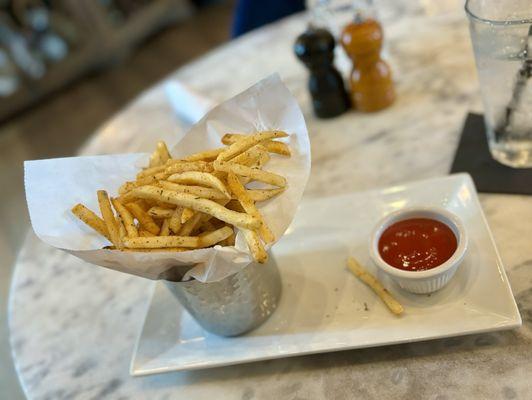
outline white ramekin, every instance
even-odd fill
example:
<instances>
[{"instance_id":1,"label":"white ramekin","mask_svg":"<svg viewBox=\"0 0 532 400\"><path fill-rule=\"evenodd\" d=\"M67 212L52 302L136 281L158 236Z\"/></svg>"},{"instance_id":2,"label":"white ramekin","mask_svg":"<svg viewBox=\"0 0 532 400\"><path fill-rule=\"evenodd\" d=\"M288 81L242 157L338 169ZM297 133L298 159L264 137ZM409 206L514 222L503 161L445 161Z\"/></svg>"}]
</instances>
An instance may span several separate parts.
<instances>
[{"instance_id":1,"label":"white ramekin","mask_svg":"<svg viewBox=\"0 0 532 400\"><path fill-rule=\"evenodd\" d=\"M468 240L466 232L462 222L457 216L444 208L436 207L417 207L415 208L406 208L389 214L379 221L370 238L370 255L377 267L398 283L400 287L407 291L418 294L427 294L438 290L445 286L453 276L461 263L467 249ZM451 257L441 265L431 269L423 271L407 271L396 268L390 265L383 260L378 250L378 243L382 233L390 226L399 221L405 220L412 218L430 218L441 222L447 225L453 232L457 239L457 248Z\"/></svg>"}]
</instances>

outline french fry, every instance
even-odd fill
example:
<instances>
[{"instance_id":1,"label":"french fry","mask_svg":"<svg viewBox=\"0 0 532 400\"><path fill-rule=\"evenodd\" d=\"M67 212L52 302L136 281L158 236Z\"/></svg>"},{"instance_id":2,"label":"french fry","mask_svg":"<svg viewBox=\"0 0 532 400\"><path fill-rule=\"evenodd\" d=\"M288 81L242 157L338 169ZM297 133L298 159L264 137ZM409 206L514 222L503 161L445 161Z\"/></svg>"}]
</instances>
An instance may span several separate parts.
<instances>
[{"instance_id":1,"label":"french fry","mask_svg":"<svg viewBox=\"0 0 532 400\"><path fill-rule=\"evenodd\" d=\"M259 233L265 243L270 243L274 241L275 237L267 225L262 216L249 196L246 190L238 178L234 173L230 172L229 171L227 179L228 185L232 192L235 196L240 202L245 211L250 215L261 221L261 225L259 229Z\"/></svg>"},{"instance_id":2,"label":"french fry","mask_svg":"<svg viewBox=\"0 0 532 400\"><path fill-rule=\"evenodd\" d=\"M122 219L119 214L117 217L117 221L119 230L119 235L122 242L123 242L124 238L128 237L127 236L127 232Z\"/></svg>"},{"instance_id":3,"label":"french fry","mask_svg":"<svg viewBox=\"0 0 532 400\"><path fill-rule=\"evenodd\" d=\"M289 146L285 143L272 140L267 140L260 143L266 148L268 152L286 156L291 156L291 152ZM243 138L247 136L243 134L235 134L227 133L222 138L222 144L230 145Z\"/></svg>"},{"instance_id":4,"label":"french fry","mask_svg":"<svg viewBox=\"0 0 532 400\"><path fill-rule=\"evenodd\" d=\"M136 179L140 179L145 177L154 175L158 173L164 172L166 168L166 164L162 165L160 165L152 167L149 167L141 171L136 175Z\"/></svg>"},{"instance_id":5,"label":"french fry","mask_svg":"<svg viewBox=\"0 0 532 400\"><path fill-rule=\"evenodd\" d=\"M145 186L134 189L132 191L137 198L158 200L177 205L190 208L213 216L227 223L241 228L254 229L258 229L261 225L259 220L249 215L232 211L211 200L201 198L185 193L180 193L152 186Z\"/></svg>"},{"instance_id":6,"label":"french fry","mask_svg":"<svg viewBox=\"0 0 532 400\"><path fill-rule=\"evenodd\" d=\"M161 165L162 163L162 159L161 161L160 155L157 149L150 155L149 166L151 168L156 167Z\"/></svg>"},{"instance_id":7,"label":"french fry","mask_svg":"<svg viewBox=\"0 0 532 400\"><path fill-rule=\"evenodd\" d=\"M188 171L192 171L209 172L212 168L209 162L201 161L178 161L172 164L171 164L166 167L165 172L169 175L177 173L180 173Z\"/></svg>"},{"instance_id":8,"label":"french fry","mask_svg":"<svg viewBox=\"0 0 532 400\"><path fill-rule=\"evenodd\" d=\"M254 231L247 229L240 229L243 235L255 261L260 263L264 263L267 261L268 257L267 253L264 248L260 240L258 233Z\"/></svg>"},{"instance_id":9,"label":"french fry","mask_svg":"<svg viewBox=\"0 0 532 400\"><path fill-rule=\"evenodd\" d=\"M283 192L284 192L285 188L279 188L275 189L253 189L247 190L247 193L252 200L256 202L259 202L268 200L274 197Z\"/></svg>"},{"instance_id":10,"label":"french fry","mask_svg":"<svg viewBox=\"0 0 532 400\"><path fill-rule=\"evenodd\" d=\"M138 231L136 226L134 222L134 219L132 215L129 211L118 199L114 198L115 199L111 199L112 204L116 211L120 217L122 222L124 225L128 237L138 237Z\"/></svg>"},{"instance_id":11,"label":"french fry","mask_svg":"<svg viewBox=\"0 0 532 400\"><path fill-rule=\"evenodd\" d=\"M170 216L169 226L170 230L176 235L179 231L182 225L181 220L181 216L183 212L183 207L176 207L171 217Z\"/></svg>"},{"instance_id":12,"label":"french fry","mask_svg":"<svg viewBox=\"0 0 532 400\"><path fill-rule=\"evenodd\" d=\"M215 161L214 166L216 170L227 172L232 172L240 176L248 177L254 180L270 184L275 186L282 187L286 187L286 180L283 176L270 172L255 168L252 168L238 164Z\"/></svg>"},{"instance_id":13,"label":"french fry","mask_svg":"<svg viewBox=\"0 0 532 400\"><path fill-rule=\"evenodd\" d=\"M281 142L272 140L273 141L268 141L264 143L263 144L267 150L268 152L289 157L291 157L291 151L289 147L286 143Z\"/></svg>"},{"instance_id":14,"label":"french fry","mask_svg":"<svg viewBox=\"0 0 532 400\"><path fill-rule=\"evenodd\" d=\"M112 242L105 223L103 219L98 216L92 211L82 204L78 203L71 210L72 213L87 225L100 234L105 237Z\"/></svg>"},{"instance_id":15,"label":"french fry","mask_svg":"<svg viewBox=\"0 0 532 400\"><path fill-rule=\"evenodd\" d=\"M160 229L151 216L145 211L142 208L137 202L132 203L128 203L124 205L138 221L142 229L147 231L155 235L159 233ZM133 190L138 190L137 188Z\"/></svg>"},{"instance_id":16,"label":"french fry","mask_svg":"<svg viewBox=\"0 0 532 400\"><path fill-rule=\"evenodd\" d=\"M209 247L214 245L230 237L233 233L233 229L227 226L226 226L217 230L210 232L199 237L199 247Z\"/></svg>"},{"instance_id":17,"label":"french fry","mask_svg":"<svg viewBox=\"0 0 532 400\"><path fill-rule=\"evenodd\" d=\"M112 244L120 250L123 246L120 237L118 221L117 221L113 212L109 198L105 190L98 190L97 193L98 200L100 211L110 236Z\"/></svg>"},{"instance_id":18,"label":"french fry","mask_svg":"<svg viewBox=\"0 0 532 400\"><path fill-rule=\"evenodd\" d=\"M125 194L134 188L138 186L135 182L131 181L127 181L119 187L118 192L120 195L124 195Z\"/></svg>"},{"instance_id":19,"label":"french fry","mask_svg":"<svg viewBox=\"0 0 532 400\"><path fill-rule=\"evenodd\" d=\"M263 141L275 138L279 138L288 136L285 132L279 131L266 131L255 134L247 136L230 145L227 149L221 152L218 156L216 160L221 161L228 161L255 145Z\"/></svg>"},{"instance_id":20,"label":"french fry","mask_svg":"<svg viewBox=\"0 0 532 400\"><path fill-rule=\"evenodd\" d=\"M381 283L371 274L364 269L353 257L349 257L347 263L349 268L351 272L372 289L380 298L386 305L390 310L390 311L396 315L402 314L404 310L402 306L390 293L387 289L383 287Z\"/></svg>"},{"instance_id":21,"label":"french fry","mask_svg":"<svg viewBox=\"0 0 532 400\"><path fill-rule=\"evenodd\" d=\"M249 163L248 162L242 163L242 164L252 168L260 169L268 162L270 158L268 154L265 149L263 150L262 146L259 144L249 150L256 149L257 153L257 158ZM240 176L239 179L244 185L250 182L253 178ZM230 161L234 162L236 158Z\"/></svg>"},{"instance_id":22,"label":"french fry","mask_svg":"<svg viewBox=\"0 0 532 400\"><path fill-rule=\"evenodd\" d=\"M163 172L152 175L146 176L139 178L133 183L135 187L151 184L157 183L159 180L164 179L169 175L164 172Z\"/></svg>"},{"instance_id":23,"label":"french fry","mask_svg":"<svg viewBox=\"0 0 532 400\"><path fill-rule=\"evenodd\" d=\"M162 175L157 174L153 175L149 175L141 177L138 177L136 181L129 181L124 183L118 190L119 194L125 198L131 190L137 187L150 184L156 184L159 179L165 179L168 175L163 173Z\"/></svg>"},{"instance_id":24,"label":"french fry","mask_svg":"<svg viewBox=\"0 0 532 400\"><path fill-rule=\"evenodd\" d=\"M126 182L119 187L119 197L110 199L105 191L98 191L98 199L103 219L81 204L74 205L72 212L93 229L109 239L112 244L105 249L139 252L176 252L218 245L235 246L235 228L239 228L242 232L254 259L264 264L268 257L261 239L265 242L272 242L274 238L254 202L271 199L284 191L287 183L284 177L261 169L270 159L270 153L290 156L290 150L287 144L273 139L289 136L283 131L262 131L251 135L226 134L221 141L229 146L196 153L182 158L172 158L165 143L160 141L150 157L149 166L138 173L134 181ZM244 185L253 180L279 187L274 189L259 189L247 190Z\"/></svg>"},{"instance_id":25,"label":"french fry","mask_svg":"<svg viewBox=\"0 0 532 400\"><path fill-rule=\"evenodd\" d=\"M180 230L178 235L181 236L187 236L191 235L191 234L199 224L202 216L202 214L198 212L196 212L193 216L192 218L191 218L182 225L181 230Z\"/></svg>"},{"instance_id":26,"label":"french fry","mask_svg":"<svg viewBox=\"0 0 532 400\"><path fill-rule=\"evenodd\" d=\"M270 159L270 157L268 153L265 148L261 145L257 145L259 153L259 158L256 163L253 164L249 167L255 167L262 168Z\"/></svg>"},{"instance_id":27,"label":"french fry","mask_svg":"<svg viewBox=\"0 0 532 400\"><path fill-rule=\"evenodd\" d=\"M173 215L175 210L173 209L164 208L159 206L153 206L148 210L148 214L153 218L160 218L158 219L171 218Z\"/></svg>"},{"instance_id":28,"label":"french fry","mask_svg":"<svg viewBox=\"0 0 532 400\"><path fill-rule=\"evenodd\" d=\"M163 141L159 141L157 144L156 150L151 154L150 158L149 167L156 167L162 165L164 165L169 158L171 158L166 145Z\"/></svg>"},{"instance_id":29,"label":"french fry","mask_svg":"<svg viewBox=\"0 0 532 400\"><path fill-rule=\"evenodd\" d=\"M127 238L124 241L125 247L130 248L156 248L179 247L196 248L200 247L200 238L196 236L158 236L154 237L149 237Z\"/></svg>"},{"instance_id":30,"label":"french fry","mask_svg":"<svg viewBox=\"0 0 532 400\"><path fill-rule=\"evenodd\" d=\"M212 161L226 148L222 147L217 149L209 150L193 154L184 158L183 157L183 161Z\"/></svg>"},{"instance_id":31,"label":"french fry","mask_svg":"<svg viewBox=\"0 0 532 400\"><path fill-rule=\"evenodd\" d=\"M129 252L140 252L144 253L153 252L181 252L191 250L187 248L177 247L168 247L166 248L123 248L122 251Z\"/></svg>"},{"instance_id":32,"label":"french fry","mask_svg":"<svg viewBox=\"0 0 532 400\"><path fill-rule=\"evenodd\" d=\"M165 164L170 158L171 160L171 156L168 150L166 143L163 141L159 141L157 144L157 150L160 156L160 158L163 164Z\"/></svg>"},{"instance_id":33,"label":"french fry","mask_svg":"<svg viewBox=\"0 0 532 400\"><path fill-rule=\"evenodd\" d=\"M134 202L136 202L137 199L136 198L133 194L132 190L137 187L131 188L128 192L121 194L117 198L123 205Z\"/></svg>"},{"instance_id":34,"label":"french fry","mask_svg":"<svg viewBox=\"0 0 532 400\"><path fill-rule=\"evenodd\" d=\"M250 136L242 133L227 133L222 137L221 142L226 145L230 145L244 138Z\"/></svg>"},{"instance_id":35,"label":"french fry","mask_svg":"<svg viewBox=\"0 0 532 400\"><path fill-rule=\"evenodd\" d=\"M148 201L144 199L136 199L133 202L137 204L142 210L147 212L152 206L153 205L150 205ZM123 203L122 201L122 204L126 204L128 203Z\"/></svg>"},{"instance_id":36,"label":"french fry","mask_svg":"<svg viewBox=\"0 0 532 400\"><path fill-rule=\"evenodd\" d=\"M186 223L189 219L193 217L195 213L193 212L195 211L190 208L187 207L183 209L181 216L181 222L182 224Z\"/></svg>"},{"instance_id":37,"label":"french fry","mask_svg":"<svg viewBox=\"0 0 532 400\"><path fill-rule=\"evenodd\" d=\"M258 165L260 159L266 155L269 159L269 157L264 147L260 145L256 145L235 157L230 162L244 165L250 167L254 165Z\"/></svg>"},{"instance_id":38,"label":"french fry","mask_svg":"<svg viewBox=\"0 0 532 400\"><path fill-rule=\"evenodd\" d=\"M227 198L231 198L231 196L224 184L220 179L213 175L209 173L194 171L189 171L181 173L172 175L167 178L168 181L175 183L189 185L197 185L206 187L214 189L224 194Z\"/></svg>"},{"instance_id":39,"label":"french fry","mask_svg":"<svg viewBox=\"0 0 532 400\"><path fill-rule=\"evenodd\" d=\"M198 197L207 199L216 200L227 198L225 194L216 189L208 188L200 186L193 186L183 185L167 181L160 181L159 185L164 188L170 190L181 193L187 193Z\"/></svg>"},{"instance_id":40,"label":"french fry","mask_svg":"<svg viewBox=\"0 0 532 400\"><path fill-rule=\"evenodd\" d=\"M169 223L169 219L164 219L162 224L161 227L159 235L162 236L169 236L170 234Z\"/></svg>"}]
</instances>

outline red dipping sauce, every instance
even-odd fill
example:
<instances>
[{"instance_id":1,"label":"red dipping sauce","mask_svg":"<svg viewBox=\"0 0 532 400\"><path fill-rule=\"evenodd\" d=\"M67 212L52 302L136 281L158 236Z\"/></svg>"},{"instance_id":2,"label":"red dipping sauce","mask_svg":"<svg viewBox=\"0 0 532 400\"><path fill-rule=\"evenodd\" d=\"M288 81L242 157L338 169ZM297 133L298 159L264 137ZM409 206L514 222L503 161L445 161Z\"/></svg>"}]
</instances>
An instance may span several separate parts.
<instances>
[{"instance_id":1,"label":"red dipping sauce","mask_svg":"<svg viewBox=\"0 0 532 400\"><path fill-rule=\"evenodd\" d=\"M387 228L382 234L379 240L378 247L379 253L383 260L390 265L401 270L414 271L421 271L434 268L442 264L450 258L457 248L457 240L452 230L445 224L437 220L426 218L413 218L396 222Z\"/></svg>"}]
</instances>

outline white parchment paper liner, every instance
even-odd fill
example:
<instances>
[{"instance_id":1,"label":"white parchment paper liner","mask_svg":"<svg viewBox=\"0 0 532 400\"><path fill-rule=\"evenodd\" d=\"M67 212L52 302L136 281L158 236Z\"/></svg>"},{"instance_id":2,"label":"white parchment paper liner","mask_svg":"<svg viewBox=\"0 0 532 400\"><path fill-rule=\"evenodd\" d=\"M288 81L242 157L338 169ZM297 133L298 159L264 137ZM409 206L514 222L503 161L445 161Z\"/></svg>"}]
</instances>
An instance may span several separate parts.
<instances>
[{"instance_id":1,"label":"white parchment paper liner","mask_svg":"<svg viewBox=\"0 0 532 400\"><path fill-rule=\"evenodd\" d=\"M252 261L245 242L239 233L234 247L216 247L183 252L164 252L150 253L124 252L102 249L108 242L72 215L70 209L79 201L99 214L96 193L97 189L105 189L112 195L117 195L118 188L125 180L133 180L140 167L147 164L148 154L123 154L28 161L24 163L26 198L33 229L38 237L47 244L68 252L90 263L151 279L165 279L172 267L188 271L186 278L193 277L203 282L217 281L242 269ZM310 168L310 148L307 130L302 113L295 99L281 81L279 76L275 74L259 82L245 91L212 109L193 127L171 151L174 157L219 147L221 137L228 132L239 132L246 133L258 130L280 129L290 134L285 140L290 146L293 154L291 158L273 155L265 169L284 175L288 182L288 189L275 199L258 205L278 241L293 219L308 179Z\"/></svg>"}]
</instances>

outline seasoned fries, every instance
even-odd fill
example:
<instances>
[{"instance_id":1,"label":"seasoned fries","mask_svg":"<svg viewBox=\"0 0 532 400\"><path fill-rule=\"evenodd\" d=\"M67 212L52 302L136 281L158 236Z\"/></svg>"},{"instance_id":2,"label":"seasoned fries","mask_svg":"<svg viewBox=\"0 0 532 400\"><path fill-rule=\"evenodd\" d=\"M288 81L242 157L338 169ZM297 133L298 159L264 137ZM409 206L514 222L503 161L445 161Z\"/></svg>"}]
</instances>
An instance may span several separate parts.
<instances>
[{"instance_id":1,"label":"seasoned fries","mask_svg":"<svg viewBox=\"0 0 532 400\"><path fill-rule=\"evenodd\" d=\"M226 148L220 148L218 149L210 150L198 153L188 156L183 159L185 161L212 161Z\"/></svg>"},{"instance_id":2,"label":"seasoned fries","mask_svg":"<svg viewBox=\"0 0 532 400\"><path fill-rule=\"evenodd\" d=\"M349 257L347 263L349 268L351 272L372 289L380 298L386 305L390 310L390 311L396 315L402 314L404 310L401 304L392 296L388 290L384 288L380 282L371 274L364 269L353 257Z\"/></svg>"},{"instance_id":3,"label":"seasoned fries","mask_svg":"<svg viewBox=\"0 0 532 400\"><path fill-rule=\"evenodd\" d=\"M141 199L158 200L168 203L190 208L196 211L203 212L211 215L234 226L250 229L257 229L261 226L260 221L250 215L229 210L215 202L207 199L198 197L194 195L186 193L181 193L149 185L137 188L132 191L134 195Z\"/></svg>"},{"instance_id":4,"label":"seasoned fries","mask_svg":"<svg viewBox=\"0 0 532 400\"><path fill-rule=\"evenodd\" d=\"M112 243L119 249L123 248L122 247L122 242L120 237L119 228L119 222L116 218L112 210L110 201L106 191L100 189L97 193L98 201L100 210Z\"/></svg>"},{"instance_id":5,"label":"seasoned fries","mask_svg":"<svg viewBox=\"0 0 532 400\"><path fill-rule=\"evenodd\" d=\"M180 158L172 158L165 143L160 141L151 155L148 167L140 171L134 180L126 182L118 188L118 197L110 199L106 191L98 190L97 196L102 218L81 204L74 205L71 212L97 232L107 238L113 244L104 248L114 251L153 252L160 251L180 252L220 245L234 247L236 230L241 232L255 261L263 264L269 258L264 246L276 239L258 208L256 203L272 199L284 192L288 183L283 176L261 169L270 159L270 154L290 156L288 144L275 140L288 136L284 131L264 131L249 135L235 134L226 134L221 141L228 146L205 151ZM267 189L246 189L247 183L255 181L275 186Z\"/></svg>"},{"instance_id":6,"label":"seasoned fries","mask_svg":"<svg viewBox=\"0 0 532 400\"><path fill-rule=\"evenodd\" d=\"M289 147L287 144L273 140L266 140L261 143L267 150L268 152L287 156L291 156L291 152ZM223 136L222 141L223 144L230 145L247 136L246 135L240 134L234 134L228 133Z\"/></svg>"},{"instance_id":7,"label":"seasoned fries","mask_svg":"<svg viewBox=\"0 0 532 400\"><path fill-rule=\"evenodd\" d=\"M200 247L209 247L226 239L230 237L233 233L233 229L227 226L219 229L199 236Z\"/></svg>"},{"instance_id":8,"label":"seasoned fries","mask_svg":"<svg viewBox=\"0 0 532 400\"><path fill-rule=\"evenodd\" d=\"M217 190L222 193L228 198L231 198L231 196L224 184L220 179L213 175L208 173L195 171L190 171L177 174L173 174L166 179L171 182L182 184L191 185L196 185L208 187Z\"/></svg>"},{"instance_id":9,"label":"seasoned fries","mask_svg":"<svg viewBox=\"0 0 532 400\"><path fill-rule=\"evenodd\" d=\"M199 225L202 214L198 212L193 215L188 221L183 224L180 231L179 230L179 235L183 236L187 236L191 234L196 228Z\"/></svg>"},{"instance_id":10,"label":"seasoned fries","mask_svg":"<svg viewBox=\"0 0 532 400\"><path fill-rule=\"evenodd\" d=\"M122 222L124 225L128 237L138 237L138 230L134 222L134 218L127 208L117 199L112 199L111 201L113 206L117 212L120 217Z\"/></svg>"},{"instance_id":11,"label":"seasoned fries","mask_svg":"<svg viewBox=\"0 0 532 400\"><path fill-rule=\"evenodd\" d=\"M176 207L176 208L173 212L169 220L169 227L171 231L176 235L179 231L182 225L181 220L181 216L183 212L183 208L181 207Z\"/></svg>"},{"instance_id":12,"label":"seasoned fries","mask_svg":"<svg viewBox=\"0 0 532 400\"><path fill-rule=\"evenodd\" d=\"M209 162L203 161L179 161L170 164L166 168L164 173L171 175L171 174L180 173L188 171L203 171L207 172L212 171L212 167Z\"/></svg>"},{"instance_id":13,"label":"seasoned fries","mask_svg":"<svg viewBox=\"0 0 532 400\"><path fill-rule=\"evenodd\" d=\"M186 193L194 195L198 197L207 199L216 200L220 200L231 196L223 193L218 190L204 187L200 186L194 186L182 185L175 183L167 181L159 181L159 185L163 188L177 192L182 193Z\"/></svg>"},{"instance_id":14,"label":"seasoned fries","mask_svg":"<svg viewBox=\"0 0 532 400\"><path fill-rule=\"evenodd\" d=\"M240 181L236 175L229 171L227 180L229 187L244 209L246 213L258 219L261 223L259 230L260 235L265 242L268 243L272 242L276 239L273 234L266 224L261 215L255 206L254 202L249 196L245 188Z\"/></svg>"},{"instance_id":15,"label":"seasoned fries","mask_svg":"<svg viewBox=\"0 0 532 400\"><path fill-rule=\"evenodd\" d=\"M177 247L198 248L200 243L200 242L198 237L184 236L155 236L153 237L148 237L128 238L124 241L126 247L131 248L154 248Z\"/></svg>"},{"instance_id":16,"label":"seasoned fries","mask_svg":"<svg viewBox=\"0 0 532 400\"><path fill-rule=\"evenodd\" d=\"M162 219L171 218L173 215L175 211L174 209L170 209L157 206L153 206L148 210L148 214L152 217L158 219Z\"/></svg>"},{"instance_id":17,"label":"seasoned fries","mask_svg":"<svg viewBox=\"0 0 532 400\"><path fill-rule=\"evenodd\" d=\"M180 221L183 224L185 224L188 220L194 216L194 211L191 209L186 207L184 208L182 207L183 209L181 214Z\"/></svg>"},{"instance_id":18,"label":"seasoned fries","mask_svg":"<svg viewBox=\"0 0 532 400\"><path fill-rule=\"evenodd\" d=\"M255 260L260 263L266 263L268 256L260 240L259 236L256 231L246 229L242 229L243 234L247 244Z\"/></svg>"},{"instance_id":19,"label":"seasoned fries","mask_svg":"<svg viewBox=\"0 0 532 400\"><path fill-rule=\"evenodd\" d=\"M285 132L279 131L267 131L248 136L247 136L230 145L227 149L221 152L215 160L222 161L228 161L250 148L259 143L263 141L275 138L281 138L289 136Z\"/></svg>"},{"instance_id":20,"label":"seasoned fries","mask_svg":"<svg viewBox=\"0 0 532 400\"><path fill-rule=\"evenodd\" d=\"M283 192L284 192L285 188L278 188L276 189L253 189L247 190L247 192L249 196L253 201L258 202L265 201L270 199L274 197Z\"/></svg>"},{"instance_id":21,"label":"seasoned fries","mask_svg":"<svg viewBox=\"0 0 532 400\"><path fill-rule=\"evenodd\" d=\"M163 165L167 162L170 157L170 155L166 145L164 142L161 141L157 143L157 147L155 151L152 154L150 158L150 167L156 167L162 165Z\"/></svg>"},{"instance_id":22,"label":"seasoned fries","mask_svg":"<svg viewBox=\"0 0 532 400\"><path fill-rule=\"evenodd\" d=\"M130 203L126 204L127 209L130 211L137 220L139 224L142 229L147 231L154 235L158 235L160 230L159 226L157 224L149 214L145 211L143 209L137 202Z\"/></svg>"},{"instance_id":23,"label":"seasoned fries","mask_svg":"<svg viewBox=\"0 0 532 400\"><path fill-rule=\"evenodd\" d=\"M286 179L279 175L266 171L256 168L252 168L239 164L216 161L214 163L214 168L219 171L228 172L232 172L238 175L249 178L276 186L281 187L286 187Z\"/></svg>"},{"instance_id":24,"label":"seasoned fries","mask_svg":"<svg viewBox=\"0 0 532 400\"><path fill-rule=\"evenodd\" d=\"M72 208L71 212L87 225L111 241L105 222L93 212L82 204L77 204Z\"/></svg>"}]
</instances>

